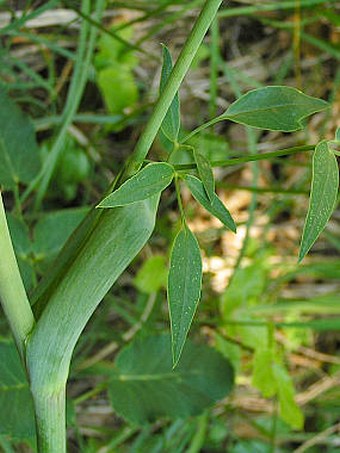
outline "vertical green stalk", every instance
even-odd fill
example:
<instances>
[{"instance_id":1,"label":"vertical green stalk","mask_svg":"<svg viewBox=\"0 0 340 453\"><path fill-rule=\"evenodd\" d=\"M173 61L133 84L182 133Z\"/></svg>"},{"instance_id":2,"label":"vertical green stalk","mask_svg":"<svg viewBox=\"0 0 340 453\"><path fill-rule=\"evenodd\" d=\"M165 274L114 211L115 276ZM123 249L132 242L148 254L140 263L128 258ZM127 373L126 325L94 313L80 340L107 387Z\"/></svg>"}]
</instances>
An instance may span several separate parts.
<instances>
[{"instance_id":1,"label":"vertical green stalk","mask_svg":"<svg viewBox=\"0 0 340 453\"><path fill-rule=\"evenodd\" d=\"M95 230L91 230L91 234L86 242L81 241L82 247L77 253L70 270L59 283L59 287L51 295L47 304L28 343L27 361L31 379L31 389L34 401L37 421L39 453L66 453L65 400L65 387L74 346L89 318L97 305L114 282L116 277L127 264L127 258L122 259L109 278L103 279L103 285L92 285L90 294L79 282L83 282L84 272L91 271L97 260L102 260L97 246L99 242L106 253L114 252L120 246L114 233L122 221L130 222L124 211L118 211L121 215L110 213L102 214ZM223 0L207 0L203 9L186 43L142 136L138 142L132 158L126 168L122 179L139 169L151 146L172 101L220 5ZM153 206L145 220L145 238L153 230ZM131 253L136 254L141 242L140 236L132 231ZM106 274L106 266L112 267L112 263L108 261L103 268ZM125 251L127 245L122 243Z\"/></svg>"},{"instance_id":2,"label":"vertical green stalk","mask_svg":"<svg viewBox=\"0 0 340 453\"><path fill-rule=\"evenodd\" d=\"M25 344L27 338L34 326L34 318L21 277L14 251L8 227L2 199L0 192L0 252L1 256L0 265L0 294L1 304L13 334L22 359L24 360Z\"/></svg>"},{"instance_id":3,"label":"vertical green stalk","mask_svg":"<svg viewBox=\"0 0 340 453\"><path fill-rule=\"evenodd\" d=\"M48 389L42 387L35 389L33 386L31 389L33 396L38 394L40 398L34 397L34 404L36 423L37 437L38 453L62 453L66 452L66 442L65 427L66 423L65 406L65 387L58 389L54 388Z\"/></svg>"},{"instance_id":4,"label":"vertical green stalk","mask_svg":"<svg viewBox=\"0 0 340 453\"><path fill-rule=\"evenodd\" d=\"M153 112L143 133L137 143L133 154L124 173L124 178L126 178L139 170L159 130L165 116L186 74L189 69L194 57L222 2L222 0L207 0L180 54L162 93L155 106Z\"/></svg>"}]
</instances>

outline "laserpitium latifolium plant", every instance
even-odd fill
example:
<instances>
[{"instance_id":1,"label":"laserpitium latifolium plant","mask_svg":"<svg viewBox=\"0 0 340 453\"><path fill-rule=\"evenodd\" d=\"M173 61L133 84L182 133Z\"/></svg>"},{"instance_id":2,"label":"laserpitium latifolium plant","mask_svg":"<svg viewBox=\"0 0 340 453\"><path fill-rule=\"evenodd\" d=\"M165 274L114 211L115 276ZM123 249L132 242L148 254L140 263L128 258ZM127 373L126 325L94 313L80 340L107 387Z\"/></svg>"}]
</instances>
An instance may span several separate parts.
<instances>
[{"instance_id":1,"label":"laserpitium latifolium plant","mask_svg":"<svg viewBox=\"0 0 340 453\"><path fill-rule=\"evenodd\" d=\"M163 63L158 101L133 153L106 195L91 211L72 236L56 260L53 267L37 286L30 301L27 297L13 249L2 202L0 206L0 247L2 259L0 263L0 294L2 306L10 326L30 383L36 421L38 451L46 453L64 453L66 448L65 390L73 350L90 317L107 292L149 239L153 231L161 193L173 183L176 191L180 217L180 226L171 250L167 290L170 320L173 374L185 366L186 360L180 361L189 330L200 299L202 280L202 262L198 241L188 226L181 196L182 186L186 186L196 201L227 228L236 233L236 226L231 214L215 192L215 181L211 163L190 144L193 136L221 121L229 121L265 130L292 132L303 128L307 117L328 107L325 101L308 96L293 88L282 86L270 86L250 91L231 104L226 112L183 137L181 133L179 88L206 33L222 1L218 0L207 0L174 66L168 48L163 45ZM331 142L323 140L316 146L313 158L313 176L309 208L302 237L299 259L303 259L325 226L335 206L339 182L338 168ZM37 189L37 206L41 202L51 177L51 170L63 145L66 132L79 102L66 110L63 126L50 154L48 166L30 184L25 196ZM147 153L160 129L173 146L166 162L146 162ZM194 165L173 164L173 158L180 149L185 149L193 155ZM95 37L83 26L82 33L83 43L79 51L79 58L90 59L91 53L86 54L85 42L88 38L93 48ZM11 177L11 167L0 169L1 180L15 185L16 171ZM232 385L232 369L225 363L226 386L221 390L221 396L227 393ZM11 156L6 149L6 141L12 138L3 134L0 153L11 163ZM125 382L111 388L111 399L115 399L115 388L119 394ZM137 353L133 348L123 354L131 361ZM90 2L83 2L83 14L90 14ZM79 74L78 84L85 84L87 74ZM186 354L198 354L193 346L189 346ZM103 5L99 3L97 13L98 19ZM120 365L124 370L124 358L122 354ZM22 179L19 172L19 181L25 182L25 174ZM75 81L72 90L78 88ZM231 159L229 165L238 162Z\"/></svg>"}]
</instances>

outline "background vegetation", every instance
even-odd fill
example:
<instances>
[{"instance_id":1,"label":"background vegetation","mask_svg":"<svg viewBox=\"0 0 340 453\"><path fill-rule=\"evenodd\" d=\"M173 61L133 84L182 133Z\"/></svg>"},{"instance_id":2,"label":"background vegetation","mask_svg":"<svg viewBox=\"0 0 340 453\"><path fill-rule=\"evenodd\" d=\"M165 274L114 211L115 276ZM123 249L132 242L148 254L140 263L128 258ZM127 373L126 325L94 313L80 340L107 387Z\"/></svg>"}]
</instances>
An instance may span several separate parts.
<instances>
[{"instance_id":1,"label":"background vegetation","mask_svg":"<svg viewBox=\"0 0 340 453\"><path fill-rule=\"evenodd\" d=\"M305 130L291 134L264 132L227 122L219 123L191 140L207 159L222 162L215 170L218 192L239 226L236 236L198 207L188 193L184 198L190 227L198 237L203 254L204 276L202 298L190 335L188 357L196 357L196 362L182 361L180 374L200 363L211 371L210 396L193 394L191 386L176 387L176 393L166 379L130 385L122 380L128 363L152 372L158 367L155 358L167 354L165 334L169 331L165 290L169 248L179 224L176 195L171 188L165 192L152 239L100 305L76 348L68 391L69 452L97 452L320 452L334 453L340 447L339 406L340 358L337 354L339 344L340 234L338 209L303 264L297 265L298 248L307 207L311 170L311 149L321 138L333 139L340 112L340 8L336 1L313 0L253 1L240 0L224 3L180 91L183 135L226 109L229 104L246 91L266 85L289 85L330 102L332 108L311 118ZM102 20L84 13L84 1L0 1L0 181L5 198L9 224L26 289L30 292L91 206L97 203L132 151L158 94L163 43L167 44L175 60L204 1L138 0L133 2L107 1ZM34 447L28 385L19 366L6 321L1 316L0 369L0 450L25 452ZM166 137L160 134L152 149L152 160L164 159L170 146ZM231 385L228 365L221 357L228 358L235 372L235 387L228 397L222 398ZM193 157L183 149L177 161L190 164ZM272 158L250 162L254 155L273 152ZM182 399L187 399L194 409L177 411ZM238 165L223 165L231 157L242 157ZM279 158L274 151L297 147ZM170 411L172 395L178 398L176 411ZM95 0L92 10L99 11L103 2ZM11 160L4 158L6 148Z\"/></svg>"}]
</instances>

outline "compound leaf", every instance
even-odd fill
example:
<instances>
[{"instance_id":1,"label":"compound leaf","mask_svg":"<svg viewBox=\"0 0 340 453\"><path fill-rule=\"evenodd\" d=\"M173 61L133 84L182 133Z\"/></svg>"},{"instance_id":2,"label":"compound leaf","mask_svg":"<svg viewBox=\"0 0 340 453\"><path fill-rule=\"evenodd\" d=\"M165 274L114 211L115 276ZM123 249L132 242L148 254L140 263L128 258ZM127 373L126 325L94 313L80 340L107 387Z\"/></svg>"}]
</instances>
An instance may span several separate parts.
<instances>
[{"instance_id":1,"label":"compound leaf","mask_svg":"<svg viewBox=\"0 0 340 453\"><path fill-rule=\"evenodd\" d=\"M171 142L177 142L180 126L180 109L179 96L177 92L172 102L164 119L161 127L162 131ZM163 44L163 63L161 75L160 86L160 94L162 94L173 67L171 55L169 49Z\"/></svg>"},{"instance_id":2,"label":"compound leaf","mask_svg":"<svg viewBox=\"0 0 340 453\"><path fill-rule=\"evenodd\" d=\"M312 178L309 207L303 231L299 255L299 261L301 261L311 248L326 225L335 207L337 199L339 183L339 171L336 157L328 145L327 141L321 141L316 147L313 157L312 170Z\"/></svg>"},{"instance_id":3,"label":"compound leaf","mask_svg":"<svg viewBox=\"0 0 340 453\"><path fill-rule=\"evenodd\" d=\"M330 105L325 101L309 96L294 88L283 86L268 86L250 91L231 104L225 113L218 118L219 120L228 119L234 122L243 124L261 129L285 131L290 132L302 129L304 126L304 119L313 114L325 109Z\"/></svg>"},{"instance_id":4,"label":"compound leaf","mask_svg":"<svg viewBox=\"0 0 340 453\"><path fill-rule=\"evenodd\" d=\"M228 228L232 231L236 233L236 225L229 212L217 195L214 193L211 202L207 195L202 182L197 178L191 175L186 175L184 179L194 198L211 214L217 218Z\"/></svg>"},{"instance_id":5,"label":"compound leaf","mask_svg":"<svg viewBox=\"0 0 340 453\"><path fill-rule=\"evenodd\" d=\"M13 189L17 183L29 183L39 172L41 165L40 157L38 147L36 142L34 128L28 116L23 113L7 94L4 88L0 87L0 184L7 189Z\"/></svg>"},{"instance_id":6,"label":"compound leaf","mask_svg":"<svg viewBox=\"0 0 340 453\"><path fill-rule=\"evenodd\" d=\"M195 345L188 340L180 364L172 371L170 338L166 335L138 338L120 352L115 362L115 372L111 378L109 385L109 394L113 408L125 418L134 423L147 423L161 417L180 418L197 415L220 399L229 394L233 386L234 376L233 370L228 360L214 349L205 345Z\"/></svg>"},{"instance_id":7,"label":"compound leaf","mask_svg":"<svg viewBox=\"0 0 340 453\"><path fill-rule=\"evenodd\" d=\"M172 166L166 163L160 162L156 162L148 165L125 182L119 188L102 200L97 207L102 208L111 208L128 205L134 203L144 200L163 191L171 182L174 176L174 170Z\"/></svg>"},{"instance_id":8,"label":"compound leaf","mask_svg":"<svg viewBox=\"0 0 340 453\"><path fill-rule=\"evenodd\" d=\"M183 349L187 335L189 330L200 298L202 279L202 261L199 246L196 238L188 228L184 226L177 235L174 242L170 259L170 268L168 278L168 298L172 340L173 362L176 367Z\"/></svg>"},{"instance_id":9,"label":"compound leaf","mask_svg":"<svg viewBox=\"0 0 340 453\"><path fill-rule=\"evenodd\" d=\"M197 167L198 173L200 177L204 187L207 196L210 202L213 200L215 192L215 183L213 171L209 161L201 154L194 149L194 156Z\"/></svg>"}]
</instances>

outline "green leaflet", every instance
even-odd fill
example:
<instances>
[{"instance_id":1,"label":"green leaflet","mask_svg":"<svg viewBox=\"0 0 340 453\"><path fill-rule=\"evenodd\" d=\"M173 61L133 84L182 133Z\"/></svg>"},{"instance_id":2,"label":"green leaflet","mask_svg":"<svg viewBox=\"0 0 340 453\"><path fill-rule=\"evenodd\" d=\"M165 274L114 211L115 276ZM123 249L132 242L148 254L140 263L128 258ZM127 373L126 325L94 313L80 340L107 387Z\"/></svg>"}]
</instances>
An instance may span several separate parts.
<instances>
[{"instance_id":1,"label":"green leaflet","mask_svg":"<svg viewBox=\"0 0 340 453\"><path fill-rule=\"evenodd\" d=\"M194 198L211 214L217 218L228 228L232 231L236 233L236 225L229 212L222 202L214 192L211 203L204 189L203 183L197 178L191 175L186 175L184 179L190 190Z\"/></svg>"},{"instance_id":2,"label":"green leaflet","mask_svg":"<svg viewBox=\"0 0 340 453\"><path fill-rule=\"evenodd\" d=\"M202 263L200 251L197 240L187 226L184 225L176 237L174 242L170 259L170 267L168 279L168 299L172 341L173 363L175 367L179 360L201 295L202 273Z\"/></svg>"},{"instance_id":3,"label":"green leaflet","mask_svg":"<svg viewBox=\"0 0 340 453\"><path fill-rule=\"evenodd\" d=\"M133 209L129 206L111 210L95 211L95 225L87 235L83 236L86 221L73 235L68 245L54 263L52 280L48 275L37 288L34 299L37 303L39 320L27 344L27 362L30 373L32 385L36 392L48 388L50 382L62 385L67 377L70 358L79 336L95 309L117 279L135 257L148 240L154 228L155 218L159 200L159 195L134 205ZM91 224L92 215L88 217Z\"/></svg>"},{"instance_id":4,"label":"green leaflet","mask_svg":"<svg viewBox=\"0 0 340 453\"><path fill-rule=\"evenodd\" d=\"M102 200L97 207L102 208L111 208L128 205L134 203L144 200L163 191L171 182L174 176L174 170L172 166L163 162L157 162L148 165L125 182L115 191Z\"/></svg>"},{"instance_id":5,"label":"green leaflet","mask_svg":"<svg viewBox=\"0 0 340 453\"><path fill-rule=\"evenodd\" d=\"M225 113L217 118L219 121L228 119L234 122L243 124L261 129L274 130L289 132L295 131L304 128L303 120L312 114L326 109L329 105L327 102L307 95L296 89L291 87L281 86L268 86L250 91L231 104Z\"/></svg>"},{"instance_id":6,"label":"green leaflet","mask_svg":"<svg viewBox=\"0 0 340 453\"><path fill-rule=\"evenodd\" d=\"M263 348L261 347L256 349L254 357L254 364L252 384L260 390L264 397L268 398L278 395L280 417L293 428L298 429L302 429L304 420L303 413L295 401L295 391L291 377L286 369L280 362L274 349Z\"/></svg>"},{"instance_id":7,"label":"green leaflet","mask_svg":"<svg viewBox=\"0 0 340 453\"><path fill-rule=\"evenodd\" d=\"M327 141L321 141L316 147L313 157L312 170L312 178L309 207L303 231L299 255L300 262L308 252L326 225L334 210L337 199L339 184L339 171L337 161L332 151L329 147Z\"/></svg>"},{"instance_id":8,"label":"green leaflet","mask_svg":"<svg viewBox=\"0 0 340 453\"><path fill-rule=\"evenodd\" d=\"M18 107L7 94L4 88L0 85L0 184L7 189L12 189L17 183L28 183L33 180L40 170L41 164L39 151L36 141L34 128L30 120Z\"/></svg>"},{"instance_id":9,"label":"green leaflet","mask_svg":"<svg viewBox=\"0 0 340 453\"><path fill-rule=\"evenodd\" d=\"M162 131L171 142L177 142L180 126L180 109L179 96L177 92L162 123L161 128ZM160 95L161 95L165 87L167 81L171 73L173 65L171 55L169 49L163 44L163 63L161 75L160 86Z\"/></svg>"},{"instance_id":10,"label":"green leaflet","mask_svg":"<svg viewBox=\"0 0 340 453\"><path fill-rule=\"evenodd\" d=\"M0 414L0 435L4 435L14 439L21 440L30 439L34 438L35 431L33 405L28 382L25 373L15 346L11 343L0 340L0 405L1 409Z\"/></svg>"},{"instance_id":11,"label":"green leaflet","mask_svg":"<svg viewBox=\"0 0 340 453\"><path fill-rule=\"evenodd\" d=\"M257 348L254 355L253 360L254 363L253 368L253 373L252 382L253 386L260 390L263 396L267 398L273 397L277 391L277 387L273 370L272 366L274 362L274 353L273 349L263 348Z\"/></svg>"},{"instance_id":12,"label":"green leaflet","mask_svg":"<svg viewBox=\"0 0 340 453\"><path fill-rule=\"evenodd\" d=\"M209 161L201 154L194 149L194 157L197 167L198 173L202 182L207 196L210 202L213 200L215 192L215 183L213 171Z\"/></svg>"},{"instance_id":13,"label":"green leaflet","mask_svg":"<svg viewBox=\"0 0 340 453\"><path fill-rule=\"evenodd\" d=\"M195 345L188 340L187 344L180 363L175 370L172 371L170 338L166 335L137 338L120 352L115 362L115 367L109 385L109 394L113 408L125 418L134 423L146 423L162 417L179 418L197 415L220 399L228 395L233 387L234 375L230 362L214 349L205 345Z\"/></svg>"},{"instance_id":14,"label":"green leaflet","mask_svg":"<svg viewBox=\"0 0 340 453\"><path fill-rule=\"evenodd\" d=\"M272 366L273 373L276 383L279 402L279 410L281 418L288 424L294 428L299 430L303 428L304 420L303 414L301 410L295 401L295 390L293 385L292 380L288 372L282 365L278 363L274 363Z\"/></svg>"}]
</instances>

